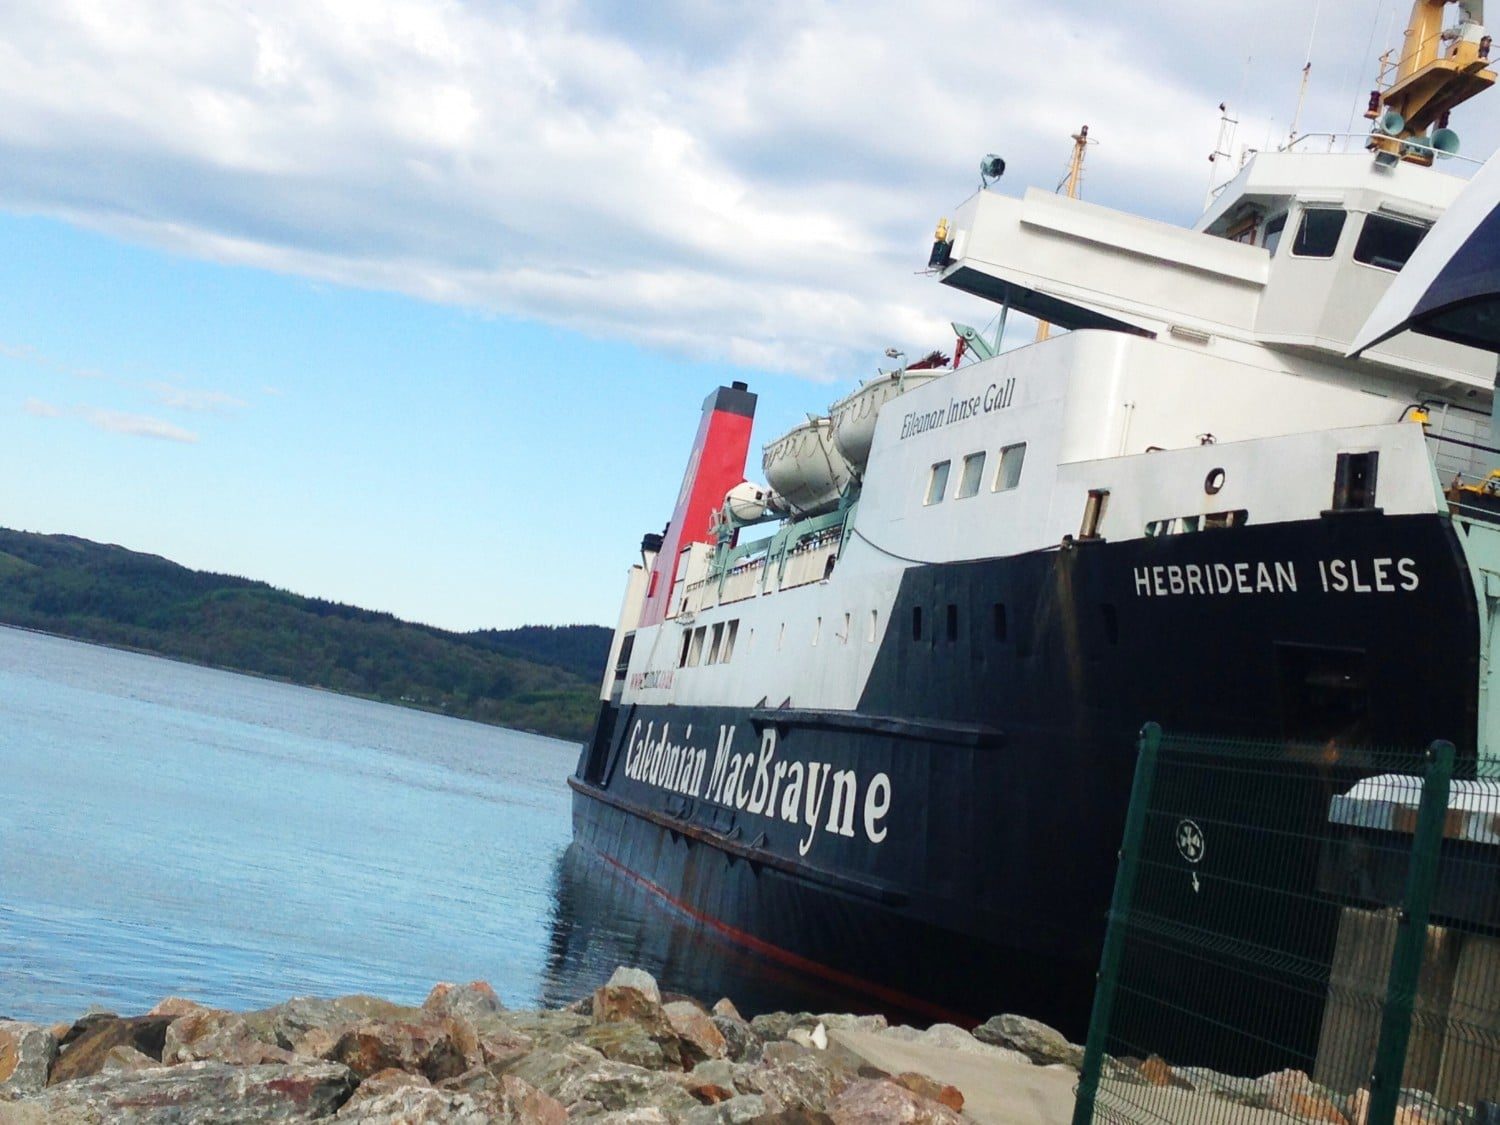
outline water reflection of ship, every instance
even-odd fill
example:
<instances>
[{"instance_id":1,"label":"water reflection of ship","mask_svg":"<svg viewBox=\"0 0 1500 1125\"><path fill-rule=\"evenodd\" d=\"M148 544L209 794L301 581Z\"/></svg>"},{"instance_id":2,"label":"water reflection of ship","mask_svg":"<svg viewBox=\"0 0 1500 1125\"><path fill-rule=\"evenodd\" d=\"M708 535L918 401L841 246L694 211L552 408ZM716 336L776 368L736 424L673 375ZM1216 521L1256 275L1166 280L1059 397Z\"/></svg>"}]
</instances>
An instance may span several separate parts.
<instances>
[{"instance_id":1,"label":"water reflection of ship","mask_svg":"<svg viewBox=\"0 0 1500 1125\"><path fill-rule=\"evenodd\" d=\"M723 939L674 909L615 866L573 844L558 859L555 871L554 908L542 1000L550 1008L572 1002L602 984L619 964L641 967L655 975L664 990L690 995L709 1003L727 995L746 1016L770 1010L869 1011L869 999L757 955L742 945ZM884 1004L880 1010L899 1017Z\"/></svg>"}]
</instances>

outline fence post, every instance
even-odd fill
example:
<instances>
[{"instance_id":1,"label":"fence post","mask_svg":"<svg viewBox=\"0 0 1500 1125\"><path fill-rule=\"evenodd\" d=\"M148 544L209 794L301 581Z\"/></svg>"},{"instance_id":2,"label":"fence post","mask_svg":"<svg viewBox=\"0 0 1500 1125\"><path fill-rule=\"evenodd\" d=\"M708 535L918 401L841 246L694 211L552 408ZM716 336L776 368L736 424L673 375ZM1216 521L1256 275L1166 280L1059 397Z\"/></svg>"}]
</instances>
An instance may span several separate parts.
<instances>
[{"instance_id":1,"label":"fence post","mask_svg":"<svg viewBox=\"0 0 1500 1125\"><path fill-rule=\"evenodd\" d=\"M1158 724L1150 722L1141 727L1139 749L1118 863L1107 927L1096 984L1084 1058L1072 1121L1074 1125L1091 1125L1123 951L1126 924L1130 910L1162 732Z\"/></svg>"},{"instance_id":2,"label":"fence post","mask_svg":"<svg viewBox=\"0 0 1500 1125\"><path fill-rule=\"evenodd\" d=\"M1368 1125L1392 1125L1398 1105L1410 1036L1412 1014L1425 947L1430 912L1446 818L1455 750L1450 742L1438 741L1428 747L1419 808L1413 835L1407 885L1400 910L1370 1088Z\"/></svg>"}]
</instances>

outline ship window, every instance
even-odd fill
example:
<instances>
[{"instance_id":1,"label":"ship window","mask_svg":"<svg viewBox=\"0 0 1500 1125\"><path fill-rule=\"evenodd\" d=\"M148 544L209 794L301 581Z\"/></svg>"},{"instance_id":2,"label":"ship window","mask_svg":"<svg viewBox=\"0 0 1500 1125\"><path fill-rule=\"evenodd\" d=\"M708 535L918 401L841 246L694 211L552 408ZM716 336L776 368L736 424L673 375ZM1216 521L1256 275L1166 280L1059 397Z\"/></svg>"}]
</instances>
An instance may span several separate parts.
<instances>
[{"instance_id":1,"label":"ship window","mask_svg":"<svg viewBox=\"0 0 1500 1125\"><path fill-rule=\"evenodd\" d=\"M868 640L873 643L877 639L878 617L878 611L871 609L870 614Z\"/></svg>"},{"instance_id":2,"label":"ship window","mask_svg":"<svg viewBox=\"0 0 1500 1125\"><path fill-rule=\"evenodd\" d=\"M1337 511L1374 509L1375 504L1378 451L1357 453L1341 453L1337 455L1336 469L1332 508Z\"/></svg>"},{"instance_id":3,"label":"ship window","mask_svg":"<svg viewBox=\"0 0 1500 1125\"><path fill-rule=\"evenodd\" d=\"M1099 527L1106 509L1109 493L1108 489L1095 489L1088 492L1080 534L1080 539L1099 539Z\"/></svg>"},{"instance_id":4,"label":"ship window","mask_svg":"<svg viewBox=\"0 0 1500 1125\"><path fill-rule=\"evenodd\" d=\"M1026 443L1022 442L1001 448L998 468L993 486L993 491L1006 491L1015 489L1019 483L1026 451Z\"/></svg>"},{"instance_id":5,"label":"ship window","mask_svg":"<svg viewBox=\"0 0 1500 1125\"><path fill-rule=\"evenodd\" d=\"M960 482L956 494L956 498L965 498L974 496L979 490L986 458L986 452L982 451L965 456L963 460Z\"/></svg>"},{"instance_id":6,"label":"ship window","mask_svg":"<svg viewBox=\"0 0 1500 1125\"><path fill-rule=\"evenodd\" d=\"M1173 519L1162 519L1149 521L1145 525L1145 537L1154 537L1172 534Z\"/></svg>"},{"instance_id":7,"label":"ship window","mask_svg":"<svg viewBox=\"0 0 1500 1125\"><path fill-rule=\"evenodd\" d=\"M1405 221L1378 214L1370 214L1366 218L1355 246L1354 257L1356 261L1391 271L1399 271L1410 257L1427 232L1428 225Z\"/></svg>"},{"instance_id":8,"label":"ship window","mask_svg":"<svg viewBox=\"0 0 1500 1125\"><path fill-rule=\"evenodd\" d=\"M1243 509L1225 511L1205 514L1203 518L1203 530L1243 526L1248 520L1248 511Z\"/></svg>"},{"instance_id":9,"label":"ship window","mask_svg":"<svg viewBox=\"0 0 1500 1125\"><path fill-rule=\"evenodd\" d=\"M728 663L731 658L737 637L738 619L726 623L723 645L720 654L720 663Z\"/></svg>"},{"instance_id":10,"label":"ship window","mask_svg":"<svg viewBox=\"0 0 1500 1125\"><path fill-rule=\"evenodd\" d=\"M819 642L821 631L822 618L820 616L815 619L815 626L812 638L812 644L815 648Z\"/></svg>"},{"instance_id":11,"label":"ship window","mask_svg":"<svg viewBox=\"0 0 1500 1125\"><path fill-rule=\"evenodd\" d=\"M1181 533L1190 533L1199 531L1200 517L1197 515L1181 517L1177 522L1177 530Z\"/></svg>"},{"instance_id":12,"label":"ship window","mask_svg":"<svg viewBox=\"0 0 1500 1125\"><path fill-rule=\"evenodd\" d=\"M700 627L692 631L692 638L688 654L688 666L698 666L701 657L706 633L706 627Z\"/></svg>"},{"instance_id":13,"label":"ship window","mask_svg":"<svg viewBox=\"0 0 1500 1125\"><path fill-rule=\"evenodd\" d=\"M995 603L992 608L992 628L994 639L1001 642L1007 640L1007 625L1006 608L1003 603Z\"/></svg>"},{"instance_id":14,"label":"ship window","mask_svg":"<svg viewBox=\"0 0 1500 1125\"><path fill-rule=\"evenodd\" d=\"M1287 213L1282 213L1269 221L1265 227L1262 245L1274 257L1287 221Z\"/></svg>"},{"instance_id":15,"label":"ship window","mask_svg":"<svg viewBox=\"0 0 1500 1125\"><path fill-rule=\"evenodd\" d=\"M952 462L946 460L935 464L931 468L925 502L926 505L933 505L943 501Z\"/></svg>"},{"instance_id":16,"label":"ship window","mask_svg":"<svg viewBox=\"0 0 1500 1125\"><path fill-rule=\"evenodd\" d=\"M948 643L956 642L958 638L958 606L953 603L949 603L946 608L946 632Z\"/></svg>"},{"instance_id":17,"label":"ship window","mask_svg":"<svg viewBox=\"0 0 1500 1125\"><path fill-rule=\"evenodd\" d=\"M912 609L912 639L918 641L922 640L922 609L919 605Z\"/></svg>"},{"instance_id":18,"label":"ship window","mask_svg":"<svg viewBox=\"0 0 1500 1125\"><path fill-rule=\"evenodd\" d=\"M784 621L780 626L778 633L777 646L777 651L781 651L784 643L785 627Z\"/></svg>"},{"instance_id":19,"label":"ship window","mask_svg":"<svg viewBox=\"0 0 1500 1125\"><path fill-rule=\"evenodd\" d=\"M851 616L848 612L844 614L843 630L839 639L842 644L847 644L850 638L851 630Z\"/></svg>"},{"instance_id":20,"label":"ship window","mask_svg":"<svg viewBox=\"0 0 1500 1125\"><path fill-rule=\"evenodd\" d=\"M711 628L709 649L705 664L714 664L719 662L720 651L723 635L723 623L715 623Z\"/></svg>"},{"instance_id":21,"label":"ship window","mask_svg":"<svg viewBox=\"0 0 1500 1125\"><path fill-rule=\"evenodd\" d=\"M691 630L685 630L682 635L682 640L681 649L679 657L679 667L686 667L688 660L692 633Z\"/></svg>"},{"instance_id":22,"label":"ship window","mask_svg":"<svg viewBox=\"0 0 1500 1125\"><path fill-rule=\"evenodd\" d=\"M1293 245L1293 254L1300 257L1329 258L1334 254L1347 216L1345 210L1332 208L1309 208L1304 210Z\"/></svg>"}]
</instances>

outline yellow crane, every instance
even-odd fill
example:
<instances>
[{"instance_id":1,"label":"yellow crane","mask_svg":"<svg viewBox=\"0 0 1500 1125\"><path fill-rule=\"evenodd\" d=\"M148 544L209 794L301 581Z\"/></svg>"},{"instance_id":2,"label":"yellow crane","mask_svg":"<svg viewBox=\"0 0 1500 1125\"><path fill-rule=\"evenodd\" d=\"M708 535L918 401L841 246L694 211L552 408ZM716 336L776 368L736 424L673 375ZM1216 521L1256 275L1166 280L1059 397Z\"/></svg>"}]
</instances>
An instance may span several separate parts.
<instances>
[{"instance_id":1,"label":"yellow crane","mask_svg":"<svg viewBox=\"0 0 1500 1125\"><path fill-rule=\"evenodd\" d=\"M1086 148L1088 144L1088 127L1085 123L1072 138L1074 145L1067 172L1059 188L1059 193L1074 199L1079 198ZM1050 335L1050 322L1039 320L1035 340L1039 342L1048 339Z\"/></svg>"},{"instance_id":2,"label":"yellow crane","mask_svg":"<svg viewBox=\"0 0 1500 1125\"><path fill-rule=\"evenodd\" d=\"M1445 0L1415 0L1391 85L1372 92L1365 116L1377 123L1367 147L1417 164L1431 164L1435 153L1456 152L1459 138L1446 127L1450 109L1488 88L1497 78L1489 67L1492 39L1483 25L1483 0L1459 0L1460 23L1454 28L1443 28ZM1383 65L1380 81L1384 80L1386 69Z\"/></svg>"}]
</instances>

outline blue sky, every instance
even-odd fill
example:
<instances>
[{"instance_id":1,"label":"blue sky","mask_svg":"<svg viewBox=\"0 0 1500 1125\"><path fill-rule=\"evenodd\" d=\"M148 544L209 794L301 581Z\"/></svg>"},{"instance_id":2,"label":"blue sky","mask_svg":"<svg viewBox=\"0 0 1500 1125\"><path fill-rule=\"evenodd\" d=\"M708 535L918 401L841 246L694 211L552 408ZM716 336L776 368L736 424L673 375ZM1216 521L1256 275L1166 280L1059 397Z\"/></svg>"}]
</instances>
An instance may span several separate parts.
<instances>
[{"instance_id":1,"label":"blue sky","mask_svg":"<svg viewBox=\"0 0 1500 1125\"><path fill-rule=\"evenodd\" d=\"M1007 190L1056 185L1078 124L1092 126L1086 197L1175 222L1190 223L1203 201L1221 99L1236 103L1239 144L1259 147L1286 134L1313 18L1307 4L1273 0L1252 9L1165 0L1147 10L1089 0L1042 9L1013 2L699 4L681 0L647 8L610 2L457 0L137 0L19 0L0 13L0 525L86 536L453 628L612 620L639 537L666 519L704 395L718 383L743 378L762 396L756 447L873 370L890 344L914 354L949 345L948 320L982 323L990 310L918 277L935 219L973 189L978 156L995 149L1008 158ZM1345 130L1407 8L1405 0L1364 0L1320 9L1304 129ZM1493 92L1454 114L1468 154L1487 156L1500 138Z\"/></svg>"}]
</instances>

